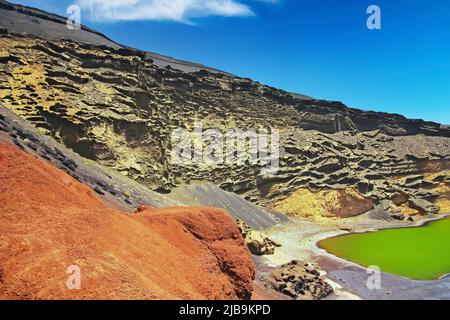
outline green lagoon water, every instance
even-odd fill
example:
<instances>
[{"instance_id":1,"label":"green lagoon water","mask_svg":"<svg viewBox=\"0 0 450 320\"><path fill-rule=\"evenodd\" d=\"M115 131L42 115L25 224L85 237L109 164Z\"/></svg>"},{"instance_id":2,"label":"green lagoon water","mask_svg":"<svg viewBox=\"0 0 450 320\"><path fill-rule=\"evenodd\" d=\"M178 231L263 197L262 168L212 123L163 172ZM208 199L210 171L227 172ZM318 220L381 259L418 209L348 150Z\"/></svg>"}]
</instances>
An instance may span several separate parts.
<instances>
[{"instance_id":1,"label":"green lagoon water","mask_svg":"<svg viewBox=\"0 0 450 320\"><path fill-rule=\"evenodd\" d=\"M433 280L450 273L450 217L441 221L433 222L421 227L382 230L374 232L361 234L351 234L327 239L319 242L319 246L334 255L367 267L377 265L383 272L418 280Z\"/></svg>"}]
</instances>

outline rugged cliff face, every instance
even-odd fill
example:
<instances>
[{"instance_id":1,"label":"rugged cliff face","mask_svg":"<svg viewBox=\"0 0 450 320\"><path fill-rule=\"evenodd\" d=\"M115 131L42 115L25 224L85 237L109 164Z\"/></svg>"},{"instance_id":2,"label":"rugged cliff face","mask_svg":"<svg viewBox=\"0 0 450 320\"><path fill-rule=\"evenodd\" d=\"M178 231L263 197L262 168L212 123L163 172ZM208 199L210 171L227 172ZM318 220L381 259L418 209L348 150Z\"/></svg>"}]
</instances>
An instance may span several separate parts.
<instances>
[{"instance_id":1,"label":"rugged cliff face","mask_svg":"<svg viewBox=\"0 0 450 320\"><path fill-rule=\"evenodd\" d=\"M448 201L450 156L450 130L435 123L407 119L399 115L370 112L347 108L343 103L311 99L293 94L195 64L181 62L121 46L87 29L67 33L64 21L11 7L2 6L0 12L4 16L13 14L21 17L21 24L12 25L2 18L0 41L0 99L5 106L84 157L114 169L156 191L168 193L178 186L208 181L226 190L240 194L252 202L279 209L289 204L288 212L311 216L307 209L290 204L314 200L319 190L333 191L348 204L355 197L364 203L364 210L380 205L392 216L401 219L414 213L436 213L441 209L432 203ZM255 130L272 128L280 130L280 170L275 174L263 174L261 164L208 165L198 166L191 163L179 164L171 163L171 134L179 127L193 131L195 122L201 123L203 129L217 129L224 133L229 129ZM30 23L51 24L46 33L30 28ZM27 34L17 34L22 28ZM337 215L349 216L341 212ZM64 30L59 33L51 30Z\"/></svg>"}]
</instances>

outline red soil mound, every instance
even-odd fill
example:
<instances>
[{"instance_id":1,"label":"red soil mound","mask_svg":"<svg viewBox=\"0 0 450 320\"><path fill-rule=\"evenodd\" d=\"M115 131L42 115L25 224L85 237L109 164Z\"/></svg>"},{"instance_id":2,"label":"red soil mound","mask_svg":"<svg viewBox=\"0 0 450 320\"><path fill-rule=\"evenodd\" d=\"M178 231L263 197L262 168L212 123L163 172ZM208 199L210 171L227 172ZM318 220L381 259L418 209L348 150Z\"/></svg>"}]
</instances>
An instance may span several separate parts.
<instances>
[{"instance_id":1,"label":"red soil mound","mask_svg":"<svg viewBox=\"0 0 450 320\"><path fill-rule=\"evenodd\" d=\"M148 209L134 215L112 210L98 199L91 190L63 172L30 156L10 145L0 141L0 298L13 299L227 299L250 298L255 271L251 258L235 223L225 211L211 208L192 208ZM81 290L69 290L66 285L69 275L66 268L73 265L79 266L81 273Z\"/></svg>"}]
</instances>

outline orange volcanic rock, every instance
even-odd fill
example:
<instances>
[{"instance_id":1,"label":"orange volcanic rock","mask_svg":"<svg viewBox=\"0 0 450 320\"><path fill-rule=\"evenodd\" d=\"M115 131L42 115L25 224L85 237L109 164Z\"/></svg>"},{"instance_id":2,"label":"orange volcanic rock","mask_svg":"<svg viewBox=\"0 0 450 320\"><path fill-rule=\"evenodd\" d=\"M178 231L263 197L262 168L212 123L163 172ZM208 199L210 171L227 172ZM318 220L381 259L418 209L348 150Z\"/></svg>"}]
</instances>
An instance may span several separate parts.
<instances>
[{"instance_id":1,"label":"orange volcanic rock","mask_svg":"<svg viewBox=\"0 0 450 320\"><path fill-rule=\"evenodd\" d=\"M0 141L0 298L16 299L247 299L251 297L255 270L249 253L235 223L224 210L204 208L143 209L138 213L133 215L111 209L96 197L91 190L60 170L34 158L4 142ZM81 277L80 290L68 290L66 281L73 275L70 266L79 267Z\"/></svg>"}]
</instances>

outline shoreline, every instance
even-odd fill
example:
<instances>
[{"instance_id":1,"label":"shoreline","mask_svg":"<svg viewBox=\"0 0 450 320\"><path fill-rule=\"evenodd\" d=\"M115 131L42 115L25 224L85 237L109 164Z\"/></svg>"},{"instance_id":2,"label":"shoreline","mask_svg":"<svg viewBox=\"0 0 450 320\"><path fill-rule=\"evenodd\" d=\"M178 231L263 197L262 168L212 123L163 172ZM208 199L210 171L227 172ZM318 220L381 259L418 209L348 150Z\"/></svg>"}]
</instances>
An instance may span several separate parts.
<instances>
[{"instance_id":1,"label":"shoreline","mask_svg":"<svg viewBox=\"0 0 450 320\"><path fill-rule=\"evenodd\" d=\"M433 217L425 217L413 223L388 222L380 220L361 220L355 221L347 220L356 231L348 231L340 229L336 225L332 226L317 224L313 221L305 219L298 219L286 224L267 230L266 235L283 245L271 256L265 256L259 262L270 268L276 268L292 260L298 260L316 263L320 266L330 285L335 289L335 293L330 299L334 300L363 299L394 299L399 296L407 296L413 299L417 298L416 292L422 290L428 290L432 287L438 286L442 282L446 284L450 280L449 275L443 275L439 280L415 280L382 272L386 291L370 292L363 286L368 276L368 268L351 261L341 258L330 253L318 245L320 241L330 238L352 234L375 232L389 229L412 228L421 227L450 217L450 213ZM400 288L400 284L412 289L411 292L398 292L396 286ZM395 295L387 295L386 292L395 292ZM264 270L260 274L265 274ZM440 291L437 295L441 295Z\"/></svg>"},{"instance_id":2,"label":"shoreline","mask_svg":"<svg viewBox=\"0 0 450 320\"><path fill-rule=\"evenodd\" d=\"M336 230L336 232L341 231L338 235L328 237L317 241L316 246L320 249L326 250L317 243L326 239L345 236L355 234L361 234L372 233L385 230L405 229L409 229L423 227L435 222L441 221L450 218L450 214L445 214L438 217L428 218L421 219L412 225L385 226L381 226L377 227L366 228L358 230L348 231L340 230Z\"/></svg>"},{"instance_id":3,"label":"shoreline","mask_svg":"<svg viewBox=\"0 0 450 320\"><path fill-rule=\"evenodd\" d=\"M432 223L444 220L450 217L450 214L445 214L438 217L425 218L418 221L413 225L407 226L383 226L376 228L370 228L358 230L350 232L344 231L340 232L336 231L335 234L322 235L316 239L313 240L315 252L318 255L324 256L337 262L353 265L358 267L362 269L367 272L369 271L369 268L352 261L343 258L333 254L329 252L318 243L324 240L357 234L361 234L372 233L385 230L405 229L416 228L424 227ZM450 272L436 279L426 280L414 279L398 275L387 273L393 276L398 277L409 280L416 281L435 281L443 279L450 275Z\"/></svg>"}]
</instances>

